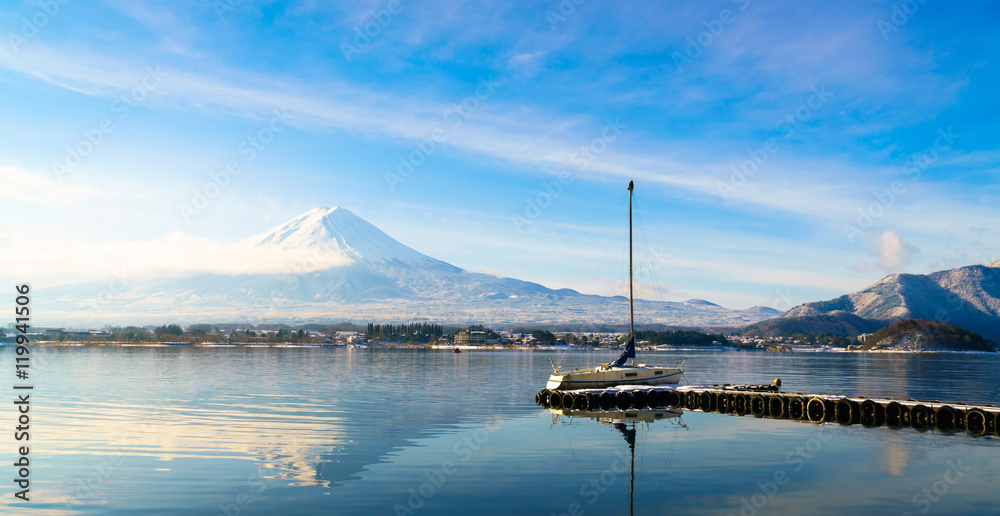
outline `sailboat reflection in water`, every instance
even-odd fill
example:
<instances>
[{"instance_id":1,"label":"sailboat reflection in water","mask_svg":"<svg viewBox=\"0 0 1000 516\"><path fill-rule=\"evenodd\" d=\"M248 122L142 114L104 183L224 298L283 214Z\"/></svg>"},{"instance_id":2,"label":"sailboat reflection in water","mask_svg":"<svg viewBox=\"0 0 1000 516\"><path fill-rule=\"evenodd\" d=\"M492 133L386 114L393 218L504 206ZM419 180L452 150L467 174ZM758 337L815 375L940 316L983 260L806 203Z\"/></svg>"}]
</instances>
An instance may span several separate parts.
<instances>
[{"instance_id":1,"label":"sailboat reflection in water","mask_svg":"<svg viewBox=\"0 0 1000 516\"><path fill-rule=\"evenodd\" d=\"M646 423L648 430L648 425L663 420L668 420L679 428L687 428L681 417L682 413L681 409L653 409L606 411L589 411L558 409L549 408L553 416L552 424L557 424L563 422L569 423L575 417L593 419L610 426L621 433L629 447L630 457L629 472L630 476L629 493L629 515L634 514L635 475L635 465L636 423Z\"/></svg>"}]
</instances>

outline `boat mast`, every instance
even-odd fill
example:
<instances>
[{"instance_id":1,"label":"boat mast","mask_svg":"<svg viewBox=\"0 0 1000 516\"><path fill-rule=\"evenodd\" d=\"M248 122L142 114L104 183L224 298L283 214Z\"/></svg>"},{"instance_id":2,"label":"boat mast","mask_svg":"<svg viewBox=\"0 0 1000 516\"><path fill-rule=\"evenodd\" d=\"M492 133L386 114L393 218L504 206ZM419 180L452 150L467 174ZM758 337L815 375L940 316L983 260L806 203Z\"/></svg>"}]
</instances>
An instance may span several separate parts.
<instances>
[{"instance_id":1,"label":"boat mast","mask_svg":"<svg viewBox=\"0 0 1000 516\"><path fill-rule=\"evenodd\" d=\"M635 346L634 313L633 284L633 262L632 239L632 198L634 183L630 180L628 187L629 193L629 291L630 313L630 338L633 342L633 347ZM635 366L635 357L633 352L632 362L632 366Z\"/></svg>"}]
</instances>

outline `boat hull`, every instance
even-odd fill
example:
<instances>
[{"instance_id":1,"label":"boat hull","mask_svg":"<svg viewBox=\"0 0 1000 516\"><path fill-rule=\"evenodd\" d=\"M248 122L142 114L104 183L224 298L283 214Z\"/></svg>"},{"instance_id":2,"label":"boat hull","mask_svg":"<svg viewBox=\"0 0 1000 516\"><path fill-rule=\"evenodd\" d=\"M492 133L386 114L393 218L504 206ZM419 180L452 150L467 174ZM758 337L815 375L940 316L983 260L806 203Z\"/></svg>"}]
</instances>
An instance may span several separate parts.
<instances>
[{"instance_id":1,"label":"boat hull","mask_svg":"<svg viewBox=\"0 0 1000 516\"><path fill-rule=\"evenodd\" d=\"M682 373L681 368L674 368L649 366L649 367L599 369L590 369L569 371L551 374L545 388L552 390L565 390L603 388L625 385L667 385L676 384L680 381Z\"/></svg>"}]
</instances>

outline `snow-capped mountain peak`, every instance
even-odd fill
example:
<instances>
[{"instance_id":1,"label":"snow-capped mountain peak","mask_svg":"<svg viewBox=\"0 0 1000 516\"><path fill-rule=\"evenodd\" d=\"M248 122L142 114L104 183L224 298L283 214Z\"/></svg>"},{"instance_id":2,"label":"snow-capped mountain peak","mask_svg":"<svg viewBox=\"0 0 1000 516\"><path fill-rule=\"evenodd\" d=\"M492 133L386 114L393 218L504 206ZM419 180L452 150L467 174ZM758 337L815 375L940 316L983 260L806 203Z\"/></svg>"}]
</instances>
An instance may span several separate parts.
<instances>
[{"instance_id":1,"label":"snow-capped mountain peak","mask_svg":"<svg viewBox=\"0 0 1000 516\"><path fill-rule=\"evenodd\" d=\"M243 241L247 245L279 247L286 249L312 248L338 252L353 260L370 263L440 268L458 270L458 268L420 253L390 237L376 227L345 208L331 207L312 209L288 221Z\"/></svg>"},{"instance_id":2,"label":"snow-capped mountain peak","mask_svg":"<svg viewBox=\"0 0 1000 516\"><path fill-rule=\"evenodd\" d=\"M689 299L682 304L690 306L715 307L719 307L719 305L710 302L702 299Z\"/></svg>"},{"instance_id":3,"label":"snow-capped mountain peak","mask_svg":"<svg viewBox=\"0 0 1000 516\"><path fill-rule=\"evenodd\" d=\"M945 321L979 333L988 338L1000 338L1000 273L995 269L1000 263L994 262L986 266L974 265L935 272L927 275L902 273L890 275L860 291L829 300L802 304L788 311L782 316L787 318L828 314L837 311L848 312L863 318L884 321L891 321L907 318Z\"/></svg>"}]
</instances>

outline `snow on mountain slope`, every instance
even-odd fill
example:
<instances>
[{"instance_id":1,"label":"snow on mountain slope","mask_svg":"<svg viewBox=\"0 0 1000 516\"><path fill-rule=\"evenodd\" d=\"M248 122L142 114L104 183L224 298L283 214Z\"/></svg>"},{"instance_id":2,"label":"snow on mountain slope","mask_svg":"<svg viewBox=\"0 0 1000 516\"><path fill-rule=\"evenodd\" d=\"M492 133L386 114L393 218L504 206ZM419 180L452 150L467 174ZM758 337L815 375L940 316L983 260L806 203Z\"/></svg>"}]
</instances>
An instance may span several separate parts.
<instances>
[{"instance_id":1,"label":"snow on mountain slope","mask_svg":"<svg viewBox=\"0 0 1000 516\"><path fill-rule=\"evenodd\" d=\"M719 305L710 302L705 300L699 299L689 299L689 300L682 302L686 305L691 306L706 306L718 307Z\"/></svg>"},{"instance_id":2,"label":"snow on mountain slope","mask_svg":"<svg viewBox=\"0 0 1000 516\"><path fill-rule=\"evenodd\" d=\"M395 240L373 225L344 208L333 207L314 209L269 230L244 240L244 244L256 246L273 246L286 249L321 248L339 252L350 258L364 262L419 267L431 267L458 272L459 268L419 253Z\"/></svg>"},{"instance_id":3,"label":"snow on mountain slope","mask_svg":"<svg viewBox=\"0 0 1000 516\"><path fill-rule=\"evenodd\" d=\"M796 317L830 313L837 310L849 312L864 318L889 321L905 318L915 318L954 324L977 332L989 338L1000 338L1000 260L987 265L974 265L936 272L928 275L908 274L893 274L858 292L830 300L803 304L790 310L782 317Z\"/></svg>"}]
</instances>

